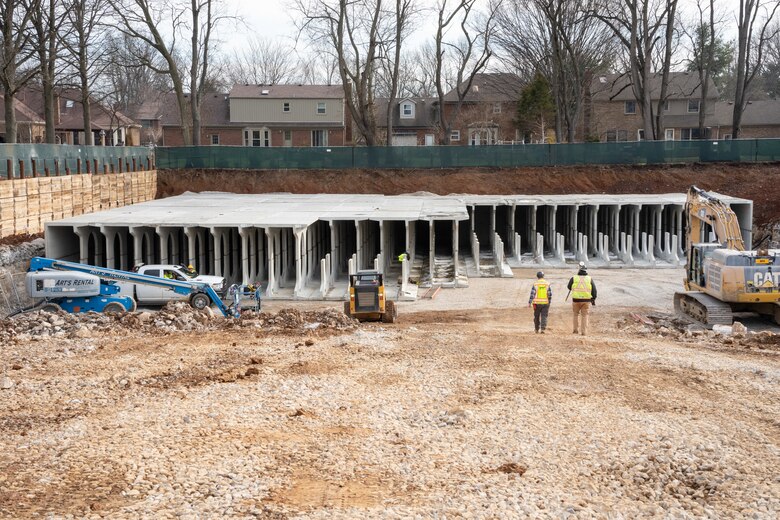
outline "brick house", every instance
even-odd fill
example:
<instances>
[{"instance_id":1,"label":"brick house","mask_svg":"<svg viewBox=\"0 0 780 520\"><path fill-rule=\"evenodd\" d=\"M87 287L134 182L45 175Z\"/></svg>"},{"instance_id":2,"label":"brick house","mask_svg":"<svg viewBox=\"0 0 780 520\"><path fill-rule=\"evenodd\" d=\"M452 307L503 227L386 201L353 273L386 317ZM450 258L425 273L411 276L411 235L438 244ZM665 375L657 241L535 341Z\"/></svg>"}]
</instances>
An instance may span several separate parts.
<instances>
[{"instance_id":1,"label":"brick house","mask_svg":"<svg viewBox=\"0 0 780 520\"><path fill-rule=\"evenodd\" d=\"M15 99L14 103L17 125L17 143L39 143L44 141L45 123L42 116L38 114L23 102ZM0 142L7 142L5 138L5 121L4 117L5 111L5 97L0 94L0 127Z\"/></svg>"},{"instance_id":2,"label":"brick house","mask_svg":"<svg viewBox=\"0 0 780 520\"><path fill-rule=\"evenodd\" d=\"M639 104L633 92L628 74L596 75L591 84L589 100L586 100L584 128L585 139L596 138L600 141L635 141L644 139L643 121ZM670 72L669 85L664 106L663 135L665 140L687 140L707 137L699 135L699 116L701 89L698 74L686 72ZM708 89L706 124L710 128L714 121L715 107L719 94L715 84L711 82ZM661 74L654 74L650 84L650 90L653 109L657 107L660 96Z\"/></svg>"},{"instance_id":3,"label":"brick house","mask_svg":"<svg viewBox=\"0 0 780 520\"><path fill-rule=\"evenodd\" d=\"M120 145L135 146L140 144L140 126L124 114L92 99L90 105L91 128L87 131L93 132L93 142L97 145ZM85 141L85 132L83 120L83 106L81 100L81 91L74 89L58 89L54 96L54 119L57 144L83 145ZM43 142L45 134L45 125L43 93L40 87L31 86L20 91L15 98L18 129L18 143Z\"/></svg>"},{"instance_id":4,"label":"brick house","mask_svg":"<svg viewBox=\"0 0 780 520\"><path fill-rule=\"evenodd\" d=\"M519 140L519 134L515 124L515 114L519 97L523 87L521 80L517 75L508 73L485 73L476 75L451 128L450 145L478 145L506 143ZM396 101L397 106L394 112L394 145L431 145L443 141L439 120L439 102L437 98L403 98ZM444 96L444 107L445 115L449 120L457 105L457 91L453 88ZM377 121L379 130L386 132L385 113L388 99L377 99Z\"/></svg>"},{"instance_id":5,"label":"brick house","mask_svg":"<svg viewBox=\"0 0 780 520\"><path fill-rule=\"evenodd\" d=\"M349 140L349 127L345 122L344 92L342 86L316 85L235 85L229 93L208 93L203 96L201 102L201 145L259 146L264 147L297 146L344 146ZM144 142L153 142L166 146L180 146L184 144L178 106L174 93L169 93L136 108L133 113L141 125Z\"/></svg>"},{"instance_id":6,"label":"brick house","mask_svg":"<svg viewBox=\"0 0 780 520\"><path fill-rule=\"evenodd\" d=\"M744 111L742 117L740 138L780 138L780 100L768 99L762 100L749 101ZM732 135L733 109L733 102L720 101L714 105L714 115L711 127L710 135L712 139L730 139Z\"/></svg>"},{"instance_id":7,"label":"brick house","mask_svg":"<svg viewBox=\"0 0 780 520\"><path fill-rule=\"evenodd\" d=\"M515 115L523 84L517 75L509 73L485 73L476 75L461 107L459 114L452 126L450 140L453 145L473 145L496 144L519 141L520 137L515 124ZM454 88L444 96L444 115L449 119L457 104L457 93Z\"/></svg>"},{"instance_id":8,"label":"brick house","mask_svg":"<svg viewBox=\"0 0 780 520\"><path fill-rule=\"evenodd\" d=\"M397 146L406 146L435 145L438 125L437 117L438 111L438 103L436 98L427 97L408 97L396 100L393 112L393 136L392 145ZM376 103L376 110L377 126L383 140L387 134L386 114L388 98L377 98Z\"/></svg>"}]
</instances>

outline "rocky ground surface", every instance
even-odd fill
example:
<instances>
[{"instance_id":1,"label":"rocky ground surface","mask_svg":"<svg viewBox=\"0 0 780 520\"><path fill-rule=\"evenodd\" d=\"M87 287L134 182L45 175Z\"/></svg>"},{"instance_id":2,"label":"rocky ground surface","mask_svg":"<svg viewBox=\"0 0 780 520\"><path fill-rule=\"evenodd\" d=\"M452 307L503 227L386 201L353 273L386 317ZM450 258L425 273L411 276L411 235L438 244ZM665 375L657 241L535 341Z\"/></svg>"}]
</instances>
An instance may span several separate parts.
<instances>
[{"instance_id":1,"label":"rocky ground surface","mask_svg":"<svg viewBox=\"0 0 780 520\"><path fill-rule=\"evenodd\" d=\"M678 274L617 270L597 272L601 303L594 308L589 336L572 335L569 310L558 291L546 335L533 334L529 310L516 305L527 298L529 283L521 270L514 280L473 280L468 289L443 291L434 301L401 304L397 325L359 324L341 315L333 304L264 302L264 313L232 321L174 303L160 312L79 316L37 313L1 322L0 355L0 518L778 518L780 507L780 342L776 329L755 332L753 325L709 333L668 314L672 288L679 284ZM642 278L654 283L653 290L632 288L647 296L640 305L623 306L618 280ZM549 273L555 288L571 273Z\"/></svg>"}]
</instances>

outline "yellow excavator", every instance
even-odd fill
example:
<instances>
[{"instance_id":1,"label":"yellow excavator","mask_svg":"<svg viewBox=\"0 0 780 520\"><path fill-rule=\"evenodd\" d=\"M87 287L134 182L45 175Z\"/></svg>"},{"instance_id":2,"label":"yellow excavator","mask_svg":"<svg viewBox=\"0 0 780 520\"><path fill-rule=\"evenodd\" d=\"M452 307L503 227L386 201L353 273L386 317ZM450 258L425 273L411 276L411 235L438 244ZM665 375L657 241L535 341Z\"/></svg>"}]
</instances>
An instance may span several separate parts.
<instances>
[{"instance_id":1,"label":"yellow excavator","mask_svg":"<svg viewBox=\"0 0 780 520\"><path fill-rule=\"evenodd\" d=\"M770 250L746 251L738 220L732 209L715 195L693 186L688 191L685 209L687 224L685 292L676 292L674 299L675 310L701 322L709 328L716 324L731 325L734 312L752 312L771 317L780 325L780 250ZM716 242L710 242L711 233L715 236Z\"/></svg>"}]
</instances>

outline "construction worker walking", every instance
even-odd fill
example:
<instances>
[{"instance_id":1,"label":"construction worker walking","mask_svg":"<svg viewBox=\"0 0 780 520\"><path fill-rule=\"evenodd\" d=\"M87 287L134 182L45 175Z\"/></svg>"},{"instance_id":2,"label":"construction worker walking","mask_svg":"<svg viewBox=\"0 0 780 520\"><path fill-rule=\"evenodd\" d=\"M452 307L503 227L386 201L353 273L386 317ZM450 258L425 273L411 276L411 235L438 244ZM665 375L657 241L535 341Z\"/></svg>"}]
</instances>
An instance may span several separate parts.
<instances>
[{"instance_id":1,"label":"construction worker walking","mask_svg":"<svg viewBox=\"0 0 780 520\"><path fill-rule=\"evenodd\" d=\"M596 286L591 277L589 276L584 262L580 262L578 266L578 273L570 279L567 286L572 296L573 322L573 333L587 334L589 314L591 305L595 305L597 294Z\"/></svg>"},{"instance_id":2,"label":"construction worker walking","mask_svg":"<svg viewBox=\"0 0 780 520\"><path fill-rule=\"evenodd\" d=\"M530 308L533 304L534 316L534 325L535 333L540 333L544 334L546 329L550 303L551 303L552 293L551 285L544 278L544 273L540 270L537 274L537 280L532 286L528 305Z\"/></svg>"}]
</instances>

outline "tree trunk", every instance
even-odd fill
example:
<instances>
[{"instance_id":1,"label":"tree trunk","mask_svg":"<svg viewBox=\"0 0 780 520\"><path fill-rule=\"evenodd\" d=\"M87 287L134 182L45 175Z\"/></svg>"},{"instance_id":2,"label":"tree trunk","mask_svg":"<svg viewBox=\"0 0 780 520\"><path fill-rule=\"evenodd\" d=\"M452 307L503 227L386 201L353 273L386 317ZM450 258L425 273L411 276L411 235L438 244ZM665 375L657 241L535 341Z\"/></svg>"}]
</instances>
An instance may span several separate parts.
<instances>
[{"instance_id":1,"label":"tree trunk","mask_svg":"<svg viewBox=\"0 0 780 520\"><path fill-rule=\"evenodd\" d=\"M5 131L6 143L17 143L17 124L15 110L15 99L14 94L6 94L4 99L5 111Z\"/></svg>"}]
</instances>

